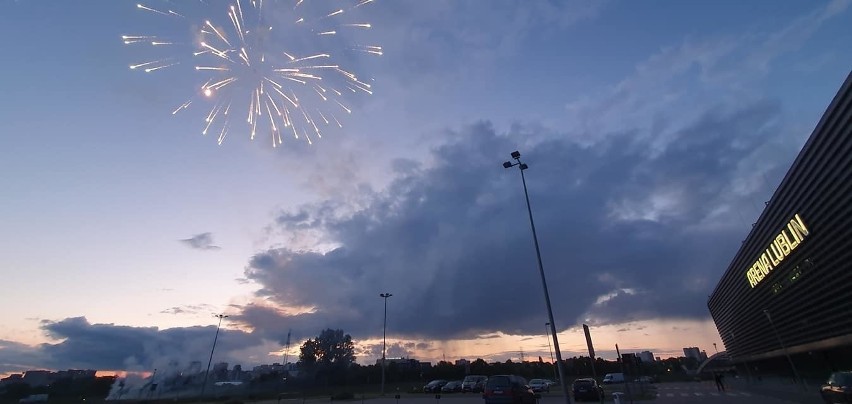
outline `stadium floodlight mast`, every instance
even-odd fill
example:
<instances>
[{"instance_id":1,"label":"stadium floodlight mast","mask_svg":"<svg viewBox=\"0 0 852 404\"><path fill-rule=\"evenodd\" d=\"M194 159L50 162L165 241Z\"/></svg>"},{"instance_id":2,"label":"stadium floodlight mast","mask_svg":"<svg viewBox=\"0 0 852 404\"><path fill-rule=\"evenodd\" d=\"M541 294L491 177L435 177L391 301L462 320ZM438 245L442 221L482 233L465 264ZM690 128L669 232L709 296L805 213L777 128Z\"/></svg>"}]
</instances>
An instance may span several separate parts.
<instances>
[{"instance_id":1,"label":"stadium floodlight mast","mask_svg":"<svg viewBox=\"0 0 852 404\"><path fill-rule=\"evenodd\" d=\"M381 365L382 369L381 390L381 395L384 396L385 394L385 379L386 341L386 335L387 313L387 299L393 295L389 293L381 293L380 295L384 300L384 310L383 333L383 344Z\"/></svg>"},{"instance_id":2,"label":"stadium floodlight mast","mask_svg":"<svg viewBox=\"0 0 852 404\"><path fill-rule=\"evenodd\" d=\"M775 326L768 309L764 309L763 313L766 317L777 339L779 344L783 351L790 366L796 380L800 385L804 389L808 389L807 388L803 380L800 376L790 355L786 346L781 338L780 334Z\"/></svg>"},{"instance_id":3,"label":"stadium floodlight mast","mask_svg":"<svg viewBox=\"0 0 852 404\"><path fill-rule=\"evenodd\" d=\"M525 180L524 171L529 168L528 165L520 161L520 154L517 150L511 153L511 155L515 162L507 161L503 163L503 167L507 169L515 166L519 167L521 175L528 213L535 246L538 266L542 283L548 316L553 342L553 348L556 353L557 366L560 382L563 392L566 404L570 404L571 402L562 362L562 358L558 342L557 331L555 324L545 275L541 258L540 249L538 241Z\"/></svg>"},{"instance_id":4,"label":"stadium floodlight mast","mask_svg":"<svg viewBox=\"0 0 852 404\"><path fill-rule=\"evenodd\" d=\"M548 321L546 324L545 322L546 330L546 338L548 342L549 351L550 351L551 362L555 365L555 361L554 358L553 353L552 346L550 342L549 328L550 324ZM558 380L556 368L555 366L553 367L554 373L554 378Z\"/></svg>"},{"instance_id":5,"label":"stadium floodlight mast","mask_svg":"<svg viewBox=\"0 0 852 404\"><path fill-rule=\"evenodd\" d=\"M218 337L219 332L221 325L223 319L229 317L228 315L220 314L216 314L213 316L219 319L217 326L213 344L211 350L207 368L205 374L204 381L202 385L200 394L199 399L203 399L204 394L206 385L208 378L210 368Z\"/></svg>"}]
</instances>

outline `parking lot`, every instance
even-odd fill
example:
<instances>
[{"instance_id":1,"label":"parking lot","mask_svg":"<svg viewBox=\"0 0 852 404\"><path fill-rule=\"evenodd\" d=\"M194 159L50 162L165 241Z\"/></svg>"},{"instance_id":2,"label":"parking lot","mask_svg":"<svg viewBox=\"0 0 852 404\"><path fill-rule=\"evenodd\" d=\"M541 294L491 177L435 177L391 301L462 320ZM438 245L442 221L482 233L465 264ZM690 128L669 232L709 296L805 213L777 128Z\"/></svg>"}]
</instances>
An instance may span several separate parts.
<instances>
[{"instance_id":1,"label":"parking lot","mask_svg":"<svg viewBox=\"0 0 852 404\"><path fill-rule=\"evenodd\" d=\"M681 382L683 383L662 383L652 385L657 391L650 400L633 401L639 403L648 403L653 402L663 404L688 403L717 404L814 404L821 402L816 396L812 401L803 402L799 399L792 400L753 392L733 386L728 386L727 391L723 392L717 391L713 383ZM438 400L431 394L417 395L405 394L396 399L392 395L384 398L366 399L363 403L378 404L484 404L480 394L457 394L442 394ZM564 404L564 399L560 392L551 392L543 395L538 404ZM311 403L328 402L327 399L308 399L305 404ZM303 400L282 400L281 403L294 404L301 404ZM357 404L360 400L356 399L348 403ZM613 403L612 398L608 396L606 402ZM622 403L629 403L629 400L623 400Z\"/></svg>"}]
</instances>

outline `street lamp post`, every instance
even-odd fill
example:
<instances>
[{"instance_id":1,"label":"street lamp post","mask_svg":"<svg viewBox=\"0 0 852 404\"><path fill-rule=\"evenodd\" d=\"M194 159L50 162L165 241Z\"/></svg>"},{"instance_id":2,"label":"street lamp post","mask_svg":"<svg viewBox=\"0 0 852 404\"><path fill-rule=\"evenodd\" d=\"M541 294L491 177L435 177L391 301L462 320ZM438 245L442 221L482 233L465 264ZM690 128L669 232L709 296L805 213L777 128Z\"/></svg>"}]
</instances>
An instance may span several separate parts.
<instances>
[{"instance_id":1,"label":"street lamp post","mask_svg":"<svg viewBox=\"0 0 852 404\"><path fill-rule=\"evenodd\" d=\"M549 329L550 324L549 322L545 324L546 328L546 335L548 343L549 351L550 351L551 363L555 364L552 347L550 342ZM554 379L558 378L557 375L557 371L555 366L553 367L554 373Z\"/></svg>"},{"instance_id":2,"label":"street lamp post","mask_svg":"<svg viewBox=\"0 0 852 404\"><path fill-rule=\"evenodd\" d=\"M803 381L800 376L788 351L786 346L781 338L781 337L771 318L770 312L766 309L764 309L763 312L767 319L786 357L791 368L795 378L802 388L806 388Z\"/></svg>"},{"instance_id":3,"label":"street lamp post","mask_svg":"<svg viewBox=\"0 0 852 404\"><path fill-rule=\"evenodd\" d=\"M385 394L385 375L386 345L386 335L387 313L387 299L393 295L389 293L381 293L380 297L384 298L384 310L383 333L383 345L381 366L382 368L381 391L381 395L384 396Z\"/></svg>"},{"instance_id":4,"label":"street lamp post","mask_svg":"<svg viewBox=\"0 0 852 404\"><path fill-rule=\"evenodd\" d=\"M218 337L218 335L221 325L223 319L229 316L222 314L213 315L220 320L218 322L213 344L210 355L207 368L205 373L204 382L203 382L200 394L199 399L203 398L207 381L212 360L215 349L216 344Z\"/></svg>"},{"instance_id":5,"label":"street lamp post","mask_svg":"<svg viewBox=\"0 0 852 404\"><path fill-rule=\"evenodd\" d=\"M510 156L517 162L505 161L502 166L507 169L518 165L521 174L527 208L536 251L537 262L542 283L550 327L553 340L553 348L556 352L557 367L560 381L566 404L570 404L571 402L564 373L561 354L558 342L557 332L552 311L551 304L541 257L539 245L535 228L524 174L524 170L528 169L528 165L520 161L520 153L517 151L513 151Z\"/></svg>"}]
</instances>

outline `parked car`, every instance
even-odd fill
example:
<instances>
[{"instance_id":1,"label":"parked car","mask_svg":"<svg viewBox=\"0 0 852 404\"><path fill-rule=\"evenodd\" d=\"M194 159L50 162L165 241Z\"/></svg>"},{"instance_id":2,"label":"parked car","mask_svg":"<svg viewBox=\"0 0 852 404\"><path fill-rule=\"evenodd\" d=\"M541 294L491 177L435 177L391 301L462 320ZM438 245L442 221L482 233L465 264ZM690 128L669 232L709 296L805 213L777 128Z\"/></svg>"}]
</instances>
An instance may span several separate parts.
<instances>
[{"instance_id":1,"label":"parked car","mask_svg":"<svg viewBox=\"0 0 852 404\"><path fill-rule=\"evenodd\" d=\"M435 393L440 392L442 387L448 383L448 380L439 379L431 381L423 387L423 393Z\"/></svg>"},{"instance_id":2,"label":"parked car","mask_svg":"<svg viewBox=\"0 0 852 404\"><path fill-rule=\"evenodd\" d=\"M558 384L557 382L550 379L544 379L548 386L554 386Z\"/></svg>"},{"instance_id":3,"label":"parked car","mask_svg":"<svg viewBox=\"0 0 852 404\"><path fill-rule=\"evenodd\" d=\"M852 403L852 371L842 371L832 373L824 385L822 385L820 389L820 395L826 403Z\"/></svg>"},{"instance_id":4,"label":"parked car","mask_svg":"<svg viewBox=\"0 0 852 404\"><path fill-rule=\"evenodd\" d=\"M546 380L542 379L531 379L528 384L531 389L535 392L549 392L550 386L548 385Z\"/></svg>"},{"instance_id":5,"label":"parked car","mask_svg":"<svg viewBox=\"0 0 852 404\"><path fill-rule=\"evenodd\" d=\"M483 392L485 384L488 378L482 375L469 375L464 378L462 385L462 392L476 392L478 393Z\"/></svg>"},{"instance_id":6,"label":"parked car","mask_svg":"<svg viewBox=\"0 0 852 404\"><path fill-rule=\"evenodd\" d=\"M574 396L574 400L578 402L587 400L594 401L600 401L604 394L603 388L599 385L595 379L588 378L575 379L572 385L572 391Z\"/></svg>"},{"instance_id":7,"label":"parked car","mask_svg":"<svg viewBox=\"0 0 852 404\"><path fill-rule=\"evenodd\" d=\"M656 377L652 376L642 376L640 377L635 379L634 382L638 383L642 383L651 384L658 382L657 381Z\"/></svg>"},{"instance_id":8,"label":"parked car","mask_svg":"<svg viewBox=\"0 0 852 404\"><path fill-rule=\"evenodd\" d=\"M624 374L622 373L609 373L604 376L604 377L602 381L603 384L615 384L624 383L625 381Z\"/></svg>"},{"instance_id":9,"label":"parked car","mask_svg":"<svg viewBox=\"0 0 852 404\"><path fill-rule=\"evenodd\" d=\"M449 393L462 392L462 382L461 380L458 380L454 381L450 381L443 386L441 388L441 392L445 393Z\"/></svg>"},{"instance_id":10,"label":"parked car","mask_svg":"<svg viewBox=\"0 0 852 404\"><path fill-rule=\"evenodd\" d=\"M524 378L516 375L497 375L488 378L483 394L485 404L535 404L537 400L542 395L533 392Z\"/></svg>"}]
</instances>

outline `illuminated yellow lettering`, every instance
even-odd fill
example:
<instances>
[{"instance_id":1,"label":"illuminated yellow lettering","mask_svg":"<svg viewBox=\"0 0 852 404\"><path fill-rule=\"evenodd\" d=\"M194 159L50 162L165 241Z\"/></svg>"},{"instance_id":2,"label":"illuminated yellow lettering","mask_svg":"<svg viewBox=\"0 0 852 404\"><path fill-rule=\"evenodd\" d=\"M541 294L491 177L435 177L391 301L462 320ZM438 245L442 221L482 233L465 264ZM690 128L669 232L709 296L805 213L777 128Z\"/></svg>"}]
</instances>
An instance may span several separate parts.
<instances>
[{"instance_id":1,"label":"illuminated yellow lettering","mask_svg":"<svg viewBox=\"0 0 852 404\"><path fill-rule=\"evenodd\" d=\"M773 266L777 266L780 262L779 260L775 259L775 258L770 251L770 248L767 248L764 253L765 254L767 255L771 262Z\"/></svg>"},{"instance_id":2,"label":"illuminated yellow lettering","mask_svg":"<svg viewBox=\"0 0 852 404\"><path fill-rule=\"evenodd\" d=\"M805 237L809 235L809 231L799 214L797 214L788 222L787 226L780 231L751 266L747 270L746 276L752 289L765 278L775 268L801 244Z\"/></svg>"},{"instance_id":3,"label":"illuminated yellow lettering","mask_svg":"<svg viewBox=\"0 0 852 404\"><path fill-rule=\"evenodd\" d=\"M800 243L800 241L796 240L794 235L794 240L791 240L787 233L787 232L782 231L782 235L783 234L786 241L789 245L791 250L794 250ZM789 224L788 227L789 229Z\"/></svg>"},{"instance_id":4,"label":"illuminated yellow lettering","mask_svg":"<svg viewBox=\"0 0 852 404\"><path fill-rule=\"evenodd\" d=\"M758 259L753 265L753 270L757 272L761 273L764 275L768 274L768 271L766 267L762 265L762 264Z\"/></svg>"},{"instance_id":5,"label":"illuminated yellow lettering","mask_svg":"<svg viewBox=\"0 0 852 404\"><path fill-rule=\"evenodd\" d=\"M782 233L778 235L775 239L774 243L780 248L784 256L789 255L792 250L791 246L789 244L786 239L783 230Z\"/></svg>"},{"instance_id":6,"label":"illuminated yellow lettering","mask_svg":"<svg viewBox=\"0 0 852 404\"><path fill-rule=\"evenodd\" d=\"M757 264L758 263L756 263L752 265L752 267L748 270L756 277L758 277L761 272L761 270Z\"/></svg>"},{"instance_id":7,"label":"illuminated yellow lettering","mask_svg":"<svg viewBox=\"0 0 852 404\"><path fill-rule=\"evenodd\" d=\"M759 260L765 269L766 268L767 273L773 269L772 265L770 262L769 258L765 252L761 255L761 256Z\"/></svg>"},{"instance_id":8,"label":"illuminated yellow lettering","mask_svg":"<svg viewBox=\"0 0 852 404\"><path fill-rule=\"evenodd\" d=\"M758 269L759 270L754 271L755 277L758 281L759 281L765 278L767 274L767 273L762 271Z\"/></svg>"},{"instance_id":9,"label":"illuminated yellow lettering","mask_svg":"<svg viewBox=\"0 0 852 404\"><path fill-rule=\"evenodd\" d=\"M785 257L783 253L780 248L774 240L773 243L770 244L770 248L772 252L775 259L780 263Z\"/></svg>"},{"instance_id":10,"label":"illuminated yellow lettering","mask_svg":"<svg viewBox=\"0 0 852 404\"><path fill-rule=\"evenodd\" d=\"M796 214L792 220L788 224L788 228L799 243L804 237L808 235L809 231L803 222L799 214Z\"/></svg>"}]
</instances>

